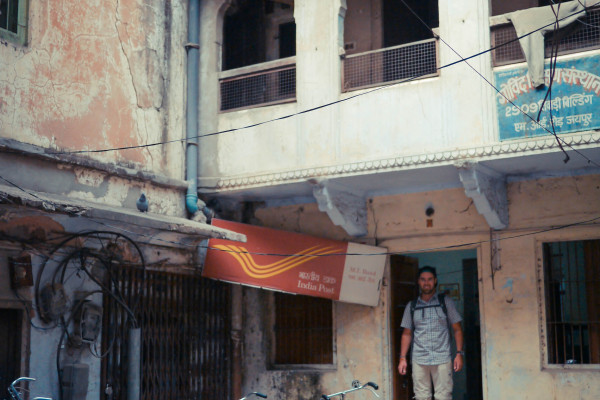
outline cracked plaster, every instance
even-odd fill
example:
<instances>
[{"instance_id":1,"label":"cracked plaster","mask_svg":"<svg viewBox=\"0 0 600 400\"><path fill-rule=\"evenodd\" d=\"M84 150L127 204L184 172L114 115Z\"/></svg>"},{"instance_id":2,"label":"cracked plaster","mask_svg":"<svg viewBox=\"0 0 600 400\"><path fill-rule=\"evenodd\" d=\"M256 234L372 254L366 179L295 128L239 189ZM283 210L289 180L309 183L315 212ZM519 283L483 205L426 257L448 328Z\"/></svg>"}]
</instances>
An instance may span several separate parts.
<instances>
[{"instance_id":1,"label":"cracked plaster","mask_svg":"<svg viewBox=\"0 0 600 400\"><path fill-rule=\"evenodd\" d=\"M164 133L167 60L165 53L165 6L157 0L122 0L110 2L91 1L84 8L77 2L33 2L30 6L30 41L26 47L0 46L0 64L3 74L0 85L0 135L41 146L65 149L100 149L160 142ZM160 170L165 164L160 146L150 150L141 149L93 154L96 159L123 161L146 165L146 169Z\"/></svg>"}]
</instances>

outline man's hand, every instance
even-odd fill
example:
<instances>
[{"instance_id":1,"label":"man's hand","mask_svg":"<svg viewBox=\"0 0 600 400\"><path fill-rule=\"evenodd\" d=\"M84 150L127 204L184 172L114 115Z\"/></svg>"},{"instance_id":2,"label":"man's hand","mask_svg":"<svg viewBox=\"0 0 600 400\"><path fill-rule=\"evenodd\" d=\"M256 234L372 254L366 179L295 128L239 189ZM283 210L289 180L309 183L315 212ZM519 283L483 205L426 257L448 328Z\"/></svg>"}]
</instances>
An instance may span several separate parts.
<instances>
[{"instance_id":1,"label":"man's hand","mask_svg":"<svg viewBox=\"0 0 600 400\"><path fill-rule=\"evenodd\" d=\"M461 371L463 367L464 362L463 361L463 357L461 354L457 354L454 360L454 371L457 372Z\"/></svg>"},{"instance_id":2,"label":"man's hand","mask_svg":"<svg viewBox=\"0 0 600 400\"><path fill-rule=\"evenodd\" d=\"M407 370L407 362L406 358L401 358L398 366L398 370L401 375L405 375Z\"/></svg>"}]
</instances>

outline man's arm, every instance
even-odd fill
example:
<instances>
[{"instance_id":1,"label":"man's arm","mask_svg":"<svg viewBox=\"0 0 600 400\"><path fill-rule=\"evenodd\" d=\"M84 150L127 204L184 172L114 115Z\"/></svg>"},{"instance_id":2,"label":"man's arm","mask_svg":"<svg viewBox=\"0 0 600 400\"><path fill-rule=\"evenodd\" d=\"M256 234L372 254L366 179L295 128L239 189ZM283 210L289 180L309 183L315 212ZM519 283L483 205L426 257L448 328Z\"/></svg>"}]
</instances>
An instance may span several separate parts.
<instances>
[{"instance_id":1,"label":"man's arm","mask_svg":"<svg viewBox=\"0 0 600 400\"><path fill-rule=\"evenodd\" d=\"M412 331L405 327L402 333L401 340L400 361L398 366L398 370L401 375L405 375L407 367L407 358L406 360L408 350L409 350L412 339Z\"/></svg>"},{"instance_id":2,"label":"man's arm","mask_svg":"<svg viewBox=\"0 0 600 400\"><path fill-rule=\"evenodd\" d=\"M454 371L457 372L462 370L464 362L463 357L464 345L463 330L462 332L461 321L456 323L452 324L456 344L457 352L456 356L454 360Z\"/></svg>"}]
</instances>

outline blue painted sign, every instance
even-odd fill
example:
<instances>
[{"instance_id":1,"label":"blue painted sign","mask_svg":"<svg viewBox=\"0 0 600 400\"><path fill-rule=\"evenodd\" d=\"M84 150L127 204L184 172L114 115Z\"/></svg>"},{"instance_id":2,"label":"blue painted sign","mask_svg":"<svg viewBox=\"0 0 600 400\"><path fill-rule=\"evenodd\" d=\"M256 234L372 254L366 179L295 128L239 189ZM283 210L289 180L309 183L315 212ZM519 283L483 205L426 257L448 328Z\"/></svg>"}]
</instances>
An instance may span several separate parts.
<instances>
[{"instance_id":1,"label":"blue painted sign","mask_svg":"<svg viewBox=\"0 0 600 400\"><path fill-rule=\"evenodd\" d=\"M592 130L600 128L600 55L557 62L550 96L544 101L550 80L550 70L548 62L545 67L545 86L538 89L534 88L528 76L526 67L496 72L495 77L496 86L499 90L496 99L500 140L512 139L543 135ZM540 109L543 109L536 123Z\"/></svg>"}]
</instances>

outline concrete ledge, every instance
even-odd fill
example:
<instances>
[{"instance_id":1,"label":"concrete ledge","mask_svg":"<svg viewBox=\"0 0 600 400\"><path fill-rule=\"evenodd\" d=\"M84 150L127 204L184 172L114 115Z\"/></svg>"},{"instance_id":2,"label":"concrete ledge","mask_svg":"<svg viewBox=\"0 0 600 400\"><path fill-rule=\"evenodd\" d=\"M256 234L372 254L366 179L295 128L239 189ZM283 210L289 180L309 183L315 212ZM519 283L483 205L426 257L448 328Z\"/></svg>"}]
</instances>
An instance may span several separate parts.
<instances>
[{"instance_id":1,"label":"concrete ledge","mask_svg":"<svg viewBox=\"0 0 600 400\"><path fill-rule=\"evenodd\" d=\"M216 238L242 242L246 242L246 235L183 218L139 212L135 210L113 207L45 193L22 190L16 187L0 185L0 205L24 206L30 208L40 210L47 214L55 213L67 215L73 217L85 218L101 222L111 220L111 224L120 227L133 225L137 227L192 236L196 236L196 239Z\"/></svg>"},{"instance_id":2,"label":"concrete ledge","mask_svg":"<svg viewBox=\"0 0 600 400\"><path fill-rule=\"evenodd\" d=\"M175 179L145 171L136 170L133 166L122 166L110 163L104 163L79 154L63 152L5 138L0 138L0 152L18 154L28 157L66 164L84 167L104 172L109 175L146 182L150 182L158 186L185 191L188 185L184 180Z\"/></svg>"}]
</instances>

